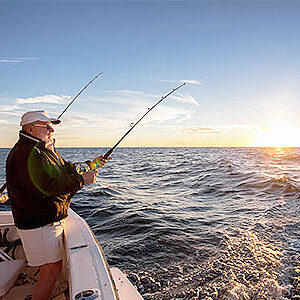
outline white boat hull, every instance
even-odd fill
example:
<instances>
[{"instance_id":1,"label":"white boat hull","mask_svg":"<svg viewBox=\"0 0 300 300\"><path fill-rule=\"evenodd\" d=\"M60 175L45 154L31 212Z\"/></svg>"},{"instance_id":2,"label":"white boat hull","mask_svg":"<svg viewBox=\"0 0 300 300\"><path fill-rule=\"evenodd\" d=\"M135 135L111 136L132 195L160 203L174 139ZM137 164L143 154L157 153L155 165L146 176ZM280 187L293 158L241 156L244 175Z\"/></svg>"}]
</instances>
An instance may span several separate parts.
<instances>
[{"instance_id":1,"label":"white boat hull","mask_svg":"<svg viewBox=\"0 0 300 300\"><path fill-rule=\"evenodd\" d=\"M64 241L66 257L66 262L65 260L67 278L69 285L69 299L76 300L142 300L142 297L126 277L119 269L115 268L110 269L107 263L101 248L98 242L86 221L69 208L69 215L65 222ZM18 238L17 233L15 229L11 212L0 212L0 229L10 228L8 239L13 241ZM0 275L3 270L0 263ZM8 294L4 300L17 300L7 298Z\"/></svg>"}]
</instances>

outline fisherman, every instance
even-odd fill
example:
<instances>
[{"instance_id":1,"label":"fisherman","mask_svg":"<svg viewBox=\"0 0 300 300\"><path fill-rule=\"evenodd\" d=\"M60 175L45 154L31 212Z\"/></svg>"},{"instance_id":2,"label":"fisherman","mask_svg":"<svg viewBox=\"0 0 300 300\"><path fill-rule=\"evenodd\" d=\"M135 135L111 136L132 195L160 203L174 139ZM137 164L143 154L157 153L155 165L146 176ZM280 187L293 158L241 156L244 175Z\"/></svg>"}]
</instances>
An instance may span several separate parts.
<instances>
[{"instance_id":1,"label":"fisherman","mask_svg":"<svg viewBox=\"0 0 300 300\"><path fill-rule=\"evenodd\" d=\"M97 175L96 170L79 175L76 171L75 165L64 160L57 151L54 145L54 124L60 124L60 120L52 118L44 111L29 111L22 116L20 124L22 128L19 134L19 139L9 153L6 164L6 175L7 189L15 224L23 246L29 266L38 266L40 270L39 279L35 285L32 296L32 300L46 300L50 298L62 267L63 249L63 240L64 220L67 216L72 196L84 185L94 183ZM107 161L99 156L95 159L102 168Z\"/></svg>"}]
</instances>

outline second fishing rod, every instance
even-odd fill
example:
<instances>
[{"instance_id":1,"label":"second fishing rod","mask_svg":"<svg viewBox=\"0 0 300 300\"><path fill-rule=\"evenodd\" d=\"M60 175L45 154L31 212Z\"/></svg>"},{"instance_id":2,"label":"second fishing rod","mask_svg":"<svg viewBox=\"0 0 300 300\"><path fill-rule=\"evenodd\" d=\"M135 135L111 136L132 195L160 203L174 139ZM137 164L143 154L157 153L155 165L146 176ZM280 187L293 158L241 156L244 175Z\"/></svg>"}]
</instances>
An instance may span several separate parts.
<instances>
[{"instance_id":1,"label":"second fishing rod","mask_svg":"<svg viewBox=\"0 0 300 300\"><path fill-rule=\"evenodd\" d=\"M76 168L77 172L80 174L94 170L95 170L102 167L104 161L108 159L113 152L122 141L136 126L145 116L157 106L164 100L176 91L178 90L186 84L182 82L182 84L173 89L168 93L166 95L162 96L160 100L158 101L144 113L140 119L134 123L131 127L119 140L115 145L111 148L101 157L97 160L92 162L88 161L83 163L77 163Z\"/></svg>"}]
</instances>

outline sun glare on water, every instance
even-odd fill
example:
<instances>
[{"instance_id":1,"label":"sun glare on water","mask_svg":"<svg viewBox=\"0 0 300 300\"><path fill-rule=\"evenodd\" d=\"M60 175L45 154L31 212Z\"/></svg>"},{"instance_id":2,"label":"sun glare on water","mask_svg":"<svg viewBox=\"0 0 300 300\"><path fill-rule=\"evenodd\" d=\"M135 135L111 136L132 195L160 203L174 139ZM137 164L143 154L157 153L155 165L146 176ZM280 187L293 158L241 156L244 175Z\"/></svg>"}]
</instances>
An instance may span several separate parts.
<instances>
[{"instance_id":1,"label":"sun glare on water","mask_svg":"<svg viewBox=\"0 0 300 300\"><path fill-rule=\"evenodd\" d=\"M299 129L296 128L284 123L276 123L265 128L261 130L258 136L257 141L253 145L260 147L274 147L278 148L289 147L300 147L300 134Z\"/></svg>"}]
</instances>

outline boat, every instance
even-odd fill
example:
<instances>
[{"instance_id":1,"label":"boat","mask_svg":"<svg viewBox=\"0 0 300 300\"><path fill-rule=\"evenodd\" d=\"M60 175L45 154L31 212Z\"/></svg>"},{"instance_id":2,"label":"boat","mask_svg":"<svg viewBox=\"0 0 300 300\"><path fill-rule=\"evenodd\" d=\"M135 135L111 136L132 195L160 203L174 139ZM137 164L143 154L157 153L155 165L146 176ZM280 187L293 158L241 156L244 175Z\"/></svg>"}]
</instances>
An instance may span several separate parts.
<instances>
[{"instance_id":1,"label":"boat","mask_svg":"<svg viewBox=\"0 0 300 300\"><path fill-rule=\"evenodd\" d=\"M120 269L109 266L100 245L86 221L69 207L69 215L66 219L64 234L64 242L65 256L62 271L57 282L51 299L56 300L141 300L143 299L137 290ZM14 223L11 211L0 211L0 218L0 300L19 300L30 299L34 284L37 280L39 271L37 267L31 267L27 265L26 260L21 241L17 233Z\"/></svg>"}]
</instances>

